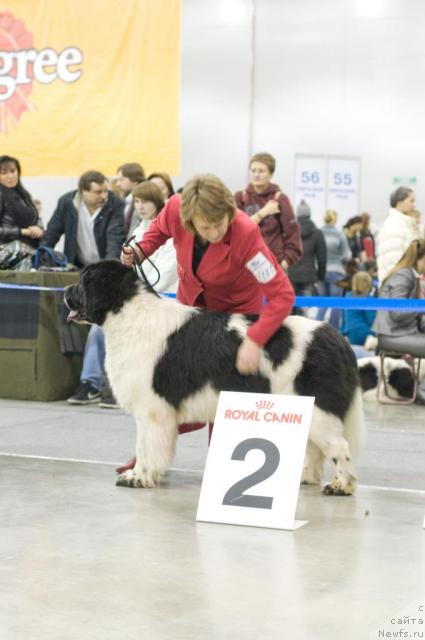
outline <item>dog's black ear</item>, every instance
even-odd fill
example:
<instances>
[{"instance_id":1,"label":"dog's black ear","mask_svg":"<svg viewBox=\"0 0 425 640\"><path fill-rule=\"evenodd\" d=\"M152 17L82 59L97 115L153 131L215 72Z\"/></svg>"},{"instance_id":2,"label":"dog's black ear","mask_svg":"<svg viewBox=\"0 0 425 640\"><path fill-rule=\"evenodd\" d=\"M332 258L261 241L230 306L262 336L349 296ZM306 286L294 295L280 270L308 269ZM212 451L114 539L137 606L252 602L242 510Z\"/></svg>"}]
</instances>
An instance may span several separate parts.
<instances>
[{"instance_id":1,"label":"dog's black ear","mask_svg":"<svg viewBox=\"0 0 425 640\"><path fill-rule=\"evenodd\" d=\"M359 367L360 384L363 392L376 388L378 381L378 375L376 366L371 363L367 364Z\"/></svg>"},{"instance_id":2,"label":"dog's black ear","mask_svg":"<svg viewBox=\"0 0 425 640\"><path fill-rule=\"evenodd\" d=\"M102 325L108 312L117 313L122 307L124 303L137 293L137 277L133 270L114 260L109 261L103 261L87 267L83 270L80 280L81 293L85 316L89 322Z\"/></svg>"},{"instance_id":3,"label":"dog's black ear","mask_svg":"<svg viewBox=\"0 0 425 640\"><path fill-rule=\"evenodd\" d=\"M391 386L397 391L400 396L406 398L410 398L413 396L414 384L414 380L412 370L408 367L397 367L391 371L388 377L388 381Z\"/></svg>"}]
</instances>

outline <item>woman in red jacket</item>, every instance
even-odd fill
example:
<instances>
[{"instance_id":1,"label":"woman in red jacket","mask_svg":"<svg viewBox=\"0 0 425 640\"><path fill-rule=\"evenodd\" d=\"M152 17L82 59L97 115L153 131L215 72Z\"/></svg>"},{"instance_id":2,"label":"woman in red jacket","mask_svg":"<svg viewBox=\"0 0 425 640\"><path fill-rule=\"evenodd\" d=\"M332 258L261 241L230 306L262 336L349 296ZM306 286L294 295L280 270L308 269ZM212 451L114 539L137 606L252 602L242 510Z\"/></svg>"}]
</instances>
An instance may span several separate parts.
<instances>
[{"instance_id":1,"label":"woman in red jacket","mask_svg":"<svg viewBox=\"0 0 425 640\"><path fill-rule=\"evenodd\" d=\"M176 252L179 283L176 299L187 305L204 307L209 310L227 313L259 314L258 320L251 325L237 353L236 366L239 372L247 375L255 372L258 368L262 347L274 334L291 311L294 301L294 293L289 280L263 239L258 226L244 213L236 209L232 195L225 185L214 175L207 174L193 177L186 185L181 196L177 195L171 197L164 208L145 233L141 242L133 247L140 261L149 256L172 236ZM129 267L135 260L134 252L124 248L120 260Z\"/></svg>"},{"instance_id":2,"label":"woman in red jacket","mask_svg":"<svg viewBox=\"0 0 425 640\"><path fill-rule=\"evenodd\" d=\"M249 165L249 174L250 182L246 190L235 192L235 199L237 207L246 212L259 227L265 243L274 254L278 261L285 270L297 262L302 254L302 244L299 225L296 219L290 202L287 196L283 194L278 185L272 182L276 164L275 158L270 153L258 153L251 157Z\"/></svg>"},{"instance_id":3,"label":"woman in red jacket","mask_svg":"<svg viewBox=\"0 0 425 640\"><path fill-rule=\"evenodd\" d=\"M237 210L231 193L217 177L208 174L195 177L186 184L181 199L179 195L172 196L162 211L151 225L141 241L134 248L140 260L149 256L172 236L177 256L179 283L177 299L187 305L204 307L214 312L259 314L259 319L249 328L247 337L239 349L236 365L241 374L253 373L257 369L262 347L276 331L290 312L294 301L294 294L291 284L262 238L257 225L241 212ZM120 260L129 267L134 262L135 256L124 249ZM265 296L269 304L262 304Z\"/></svg>"}]
</instances>

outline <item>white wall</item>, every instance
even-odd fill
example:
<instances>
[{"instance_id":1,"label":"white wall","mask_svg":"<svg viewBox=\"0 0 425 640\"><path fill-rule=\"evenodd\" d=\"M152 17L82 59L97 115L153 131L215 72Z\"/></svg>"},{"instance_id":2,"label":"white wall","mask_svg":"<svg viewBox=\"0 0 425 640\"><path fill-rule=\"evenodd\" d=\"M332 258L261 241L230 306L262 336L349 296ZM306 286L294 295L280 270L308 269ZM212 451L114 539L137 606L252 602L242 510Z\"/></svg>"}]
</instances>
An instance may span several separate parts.
<instances>
[{"instance_id":1,"label":"white wall","mask_svg":"<svg viewBox=\"0 0 425 640\"><path fill-rule=\"evenodd\" d=\"M425 148L422 141L425 133L423 106L425 102L425 87L422 82L425 68L425 47L423 37L425 22L425 3L419 0L300 0L296 2L266 0L257 2L257 32L254 141L256 147L273 150L278 158L279 178L283 188L293 193L293 159L295 152L359 156L362 160L361 193L360 208L372 213L376 220L383 219L388 208L388 195L394 188L392 181L395 176L418 176L418 207L425 212Z\"/></svg>"},{"instance_id":2,"label":"white wall","mask_svg":"<svg viewBox=\"0 0 425 640\"><path fill-rule=\"evenodd\" d=\"M233 190L245 186L250 151L268 150L276 156L278 163L276 179L292 198L294 157L297 152L357 156L362 158L361 195L360 208L371 212L377 222L386 215L393 176L417 176L417 207L425 212L425 119L423 115L425 100L425 85L422 81L425 69L425 2L421 0L182 0L182 59L181 126L182 158L181 175L175 178L176 186L181 186L193 172L215 171ZM44 200L46 221L58 196L76 185L76 178L36 179L24 180L33 195ZM255 41L254 80L252 84L253 36ZM253 11L256 19L253 33Z\"/></svg>"}]
</instances>

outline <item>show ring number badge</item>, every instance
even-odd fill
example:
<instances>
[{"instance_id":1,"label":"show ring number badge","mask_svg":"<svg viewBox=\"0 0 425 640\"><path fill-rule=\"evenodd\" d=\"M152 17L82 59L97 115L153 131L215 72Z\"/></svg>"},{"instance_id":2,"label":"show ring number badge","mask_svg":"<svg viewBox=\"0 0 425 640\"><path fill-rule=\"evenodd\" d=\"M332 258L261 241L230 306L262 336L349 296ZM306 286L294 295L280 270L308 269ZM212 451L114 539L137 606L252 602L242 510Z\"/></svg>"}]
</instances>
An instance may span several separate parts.
<instances>
[{"instance_id":1,"label":"show ring number badge","mask_svg":"<svg viewBox=\"0 0 425 640\"><path fill-rule=\"evenodd\" d=\"M221 392L220 396L198 504L197 520L202 521L293 530L306 523L294 520L314 402L314 397L231 392Z\"/></svg>"}]
</instances>

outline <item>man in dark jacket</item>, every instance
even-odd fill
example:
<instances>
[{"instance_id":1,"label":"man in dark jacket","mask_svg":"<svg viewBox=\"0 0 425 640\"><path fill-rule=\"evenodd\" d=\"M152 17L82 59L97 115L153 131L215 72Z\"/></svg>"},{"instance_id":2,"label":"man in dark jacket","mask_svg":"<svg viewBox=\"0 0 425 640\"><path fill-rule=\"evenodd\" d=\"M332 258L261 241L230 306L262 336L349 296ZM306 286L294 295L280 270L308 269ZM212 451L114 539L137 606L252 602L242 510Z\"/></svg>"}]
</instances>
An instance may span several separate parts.
<instances>
[{"instance_id":1,"label":"man in dark jacket","mask_svg":"<svg viewBox=\"0 0 425 640\"><path fill-rule=\"evenodd\" d=\"M104 259L118 258L125 238L124 223L124 201L108 190L107 178L101 173L97 171L88 171L80 177L77 191L68 192L59 199L55 212L49 222L42 243L53 248L62 236L65 235L64 251L68 261L79 267Z\"/></svg>"},{"instance_id":2,"label":"man in dark jacket","mask_svg":"<svg viewBox=\"0 0 425 640\"><path fill-rule=\"evenodd\" d=\"M316 285L318 281L324 280L326 271L327 255L327 248L323 232L317 228L315 224L311 219L311 210L307 203L303 199L296 211L297 218L300 225L303 250L303 254L300 260L288 269L288 276L294 288L296 295L307 296L317 295ZM293 312L300 313L299 307Z\"/></svg>"},{"instance_id":3,"label":"man in dark jacket","mask_svg":"<svg viewBox=\"0 0 425 640\"><path fill-rule=\"evenodd\" d=\"M43 241L47 246L54 247L62 235L65 235L64 252L70 262L80 267L105 259L119 258L126 235L124 228L124 212L125 202L109 191L106 177L98 171L88 171L80 177L77 191L73 191L62 196L59 200L55 211L48 225ZM106 396L110 393L104 370L105 349L102 329L93 324L86 342L79 387L69 400L70 404L91 404L100 402L103 388ZM114 402L107 406L117 406Z\"/></svg>"}]
</instances>

